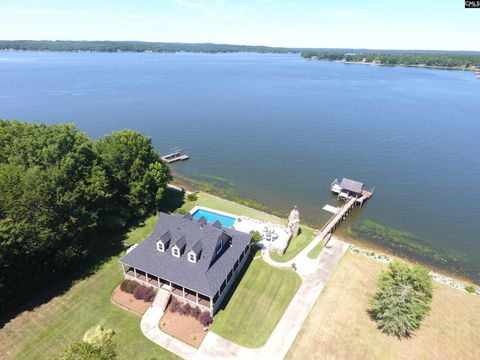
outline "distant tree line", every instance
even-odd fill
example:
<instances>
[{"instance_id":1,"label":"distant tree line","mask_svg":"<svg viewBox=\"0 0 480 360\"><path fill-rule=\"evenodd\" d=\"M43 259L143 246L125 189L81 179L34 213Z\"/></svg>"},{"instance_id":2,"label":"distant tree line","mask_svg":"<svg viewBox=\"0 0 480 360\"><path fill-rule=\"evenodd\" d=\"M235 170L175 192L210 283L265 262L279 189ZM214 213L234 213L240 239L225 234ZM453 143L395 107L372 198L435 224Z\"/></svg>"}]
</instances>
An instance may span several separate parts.
<instances>
[{"instance_id":1,"label":"distant tree line","mask_svg":"<svg viewBox=\"0 0 480 360\"><path fill-rule=\"evenodd\" d=\"M432 52L426 53L388 53L384 52L376 53L350 53L330 51L312 52L312 51L302 53L302 57L309 59L313 59L335 61L360 62L375 63L386 65L421 66L437 67L456 68L468 69L469 68L480 68L480 54L464 53L457 53L453 52L445 53Z\"/></svg>"},{"instance_id":2,"label":"distant tree line","mask_svg":"<svg viewBox=\"0 0 480 360\"><path fill-rule=\"evenodd\" d=\"M0 121L0 312L54 279L75 259L88 254L103 246L110 246L109 233L119 230L157 210L170 177L169 169L152 146L151 139L131 130L122 130L94 142L72 125L43 125L14 121Z\"/></svg>"},{"instance_id":3,"label":"distant tree line","mask_svg":"<svg viewBox=\"0 0 480 360\"><path fill-rule=\"evenodd\" d=\"M52 51L81 51L104 52L157 52L162 53L185 52L220 53L243 52L276 53L283 53L300 52L300 49L296 49L262 46L235 45L204 43L177 43L155 42L127 41L44 41L22 40L15 40L13 41L0 41L0 49L11 50Z\"/></svg>"}]
</instances>

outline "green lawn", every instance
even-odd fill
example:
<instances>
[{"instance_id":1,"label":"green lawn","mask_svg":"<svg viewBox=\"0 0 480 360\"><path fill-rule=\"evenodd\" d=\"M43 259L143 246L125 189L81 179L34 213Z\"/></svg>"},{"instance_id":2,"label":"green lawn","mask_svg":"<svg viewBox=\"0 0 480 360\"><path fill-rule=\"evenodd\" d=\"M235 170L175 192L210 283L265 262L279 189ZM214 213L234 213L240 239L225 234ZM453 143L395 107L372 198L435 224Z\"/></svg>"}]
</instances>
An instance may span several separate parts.
<instances>
[{"instance_id":1,"label":"green lawn","mask_svg":"<svg viewBox=\"0 0 480 360\"><path fill-rule=\"evenodd\" d=\"M8 322L0 331L0 349L9 349L0 354L0 358L17 359L51 359L66 345L82 338L85 331L97 324L114 329L119 359L173 359L177 357L146 339L140 331L140 317L132 314L111 304L110 299L111 294L122 278L118 255L111 257L90 275L78 280L63 293L30 311L25 311ZM259 346L265 342L289 303L301 282L299 276L289 270L279 270L268 266L260 260L255 260L250 267L227 308L216 317L214 327L218 333L239 343L249 346ZM179 194L170 191L168 197L162 206L167 211L172 211L179 207L189 210L197 204L238 215L244 215L261 220L284 224L286 220L225 200L201 192L196 202L185 201ZM141 242L150 234L155 222L155 217L150 217L145 224L129 233L125 243L130 244ZM233 309L238 309L233 316Z\"/></svg>"},{"instance_id":2,"label":"green lawn","mask_svg":"<svg viewBox=\"0 0 480 360\"><path fill-rule=\"evenodd\" d=\"M185 200L183 207L185 210L189 211L196 205L203 206L241 216L242 215L259 220L275 223L285 226L288 220L286 220L243 205L232 202L203 192L199 192L197 201L192 202ZM286 262L292 259L312 241L314 237L315 229L302 225L301 228L301 234L297 237L292 239L284 255L278 255L274 253L270 254L272 259L279 262Z\"/></svg>"},{"instance_id":3,"label":"green lawn","mask_svg":"<svg viewBox=\"0 0 480 360\"><path fill-rule=\"evenodd\" d=\"M310 259L317 259L324 247L324 241L322 241L316 245L307 255Z\"/></svg>"},{"instance_id":4,"label":"green lawn","mask_svg":"<svg viewBox=\"0 0 480 360\"><path fill-rule=\"evenodd\" d=\"M295 294L301 283L301 278L291 270L275 268L266 264L262 259L254 259L250 264L224 309L220 310L214 318L212 331L225 338L243 346L254 348L264 345Z\"/></svg>"},{"instance_id":5,"label":"green lawn","mask_svg":"<svg viewBox=\"0 0 480 360\"><path fill-rule=\"evenodd\" d=\"M193 202L185 201L183 208L189 212L195 205L203 206L240 216L242 215L263 221L266 221L283 225L286 225L287 221L286 220L249 207L226 200L200 191L197 195L198 197L197 201Z\"/></svg>"},{"instance_id":6,"label":"green lawn","mask_svg":"<svg viewBox=\"0 0 480 360\"><path fill-rule=\"evenodd\" d=\"M3 349L0 358L23 359L49 359L53 357L66 345L82 338L85 331L98 323L115 330L115 338L119 359L176 359L177 357L145 338L139 329L140 317L132 314L111 304L110 297L113 290L122 280L121 269L118 262L119 257L115 256L105 263L92 275L79 281L63 294L54 298L47 303L28 312L23 313L12 320L0 331L0 348ZM145 226L139 228L129 234L127 243L132 244L142 240L150 233L156 219L152 217L146 221Z\"/></svg>"},{"instance_id":7,"label":"green lawn","mask_svg":"<svg viewBox=\"0 0 480 360\"><path fill-rule=\"evenodd\" d=\"M306 226L301 226L301 232L296 238L292 238L286 251L284 255L279 255L273 252L270 253L270 257L274 260L278 262L286 262L292 259L299 253L314 239L315 235L315 230Z\"/></svg>"}]
</instances>

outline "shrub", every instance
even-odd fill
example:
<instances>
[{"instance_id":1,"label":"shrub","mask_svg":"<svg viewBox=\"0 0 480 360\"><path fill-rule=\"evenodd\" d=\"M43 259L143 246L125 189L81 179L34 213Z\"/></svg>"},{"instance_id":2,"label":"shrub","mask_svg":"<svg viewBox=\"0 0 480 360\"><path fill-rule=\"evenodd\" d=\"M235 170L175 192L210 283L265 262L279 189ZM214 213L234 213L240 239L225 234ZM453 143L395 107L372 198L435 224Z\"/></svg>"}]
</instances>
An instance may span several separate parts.
<instances>
[{"instance_id":1,"label":"shrub","mask_svg":"<svg viewBox=\"0 0 480 360\"><path fill-rule=\"evenodd\" d=\"M192 335L191 338L194 342L197 338L195 335Z\"/></svg>"},{"instance_id":2,"label":"shrub","mask_svg":"<svg viewBox=\"0 0 480 360\"><path fill-rule=\"evenodd\" d=\"M260 232L255 230L253 230L249 233L252 235L252 241L255 243L260 242L262 240L262 236Z\"/></svg>"},{"instance_id":3,"label":"shrub","mask_svg":"<svg viewBox=\"0 0 480 360\"><path fill-rule=\"evenodd\" d=\"M175 313L179 311L181 307L181 305L179 301L176 298L172 297L169 308L172 313Z\"/></svg>"},{"instance_id":4,"label":"shrub","mask_svg":"<svg viewBox=\"0 0 480 360\"><path fill-rule=\"evenodd\" d=\"M187 200L190 201L197 201L198 198L196 193L191 193L187 195Z\"/></svg>"},{"instance_id":5,"label":"shrub","mask_svg":"<svg viewBox=\"0 0 480 360\"><path fill-rule=\"evenodd\" d=\"M209 312L205 311L199 315L198 319L202 325L204 327L208 327L213 321L212 317L211 317Z\"/></svg>"},{"instance_id":6,"label":"shrub","mask_svg":"<svg viewBox=\"0 0 480 360\"><path fill-rule=\"evenodd\" d=\"M476 288L472 285L466 285L465 287L465 291L467 291L469 293L476 293Z\"/></svg>"},{"instance_id":7,"label":"shrub","mask_svg":"<svg viewBox=\"0 0 480 360\"><path fill-rule=\"evenodd\" d=\"M125 280L121 283L120 288L121 290L126 293L132 294L137 287L141 285L137 282L132 280Z\"/></svg>"},{"instance_id":8,"label":"shrub","mask_svg":"<svg viewBox=\"0 0 480 360\"><path fill-rule=\"evenodd\" d=\"M59 360L83 360L87 359L96 360L113 360L117 358L116 349L116 345L112 338L114 334L114 331L110 329L106 329L99 325L97 325L88 330L84 335L83 339L67 346L60 352L56 359Z\"/></svg>"},{"instance_id":9,"label":"shrub","mask_svg":"<svg viewBox=\"0 0 480 360\"><path fill-rule=\"evenodd\" d=\"M175 210L174 213L179 214L186 214L187 211L183 208L179 208Z\"/></svg>"},{"instance_id":10,"label":"shrub","mask_svg":"<svg viewBox=\"0 0 480 360\"><path fill-rule=\"evenodd\" d=\"M393 261L389 265L388 269L380 274L378 282L378 290L370 302L370 307L369 312L372 318L377 321L377 326L382 332L400 337L405 337L410 336L413 331L419 328L422 320L429 313L431 299L433 295L433 290L432 281L426 269L397 261Z\"/></svg>"},{"instance_id":11,"label":"shrub","mask_svg":"<svg viewBox=\"0 0 480 360\"><path fill-rule=\"evenodd\" d=\"M155 296L155 291L152 287L148 287L143 285L139 285L141 286L138 286L134 289L133 294L136 299L143 300L146 302L152 302Z\"/></svg>"},{"instance_id":12,"label":"shrub","mask_svg":"<svg viewBox=\"0 0 480 360\"><path fill-rule=\"evenodd\" d=\"M188 303L184 305L183 304L183 308L182 311L183 315L190 316L192 312L192 308L190 304Z\"/></svg>"},{"instance_id":13,"label":"shrub","mask_svg":"<svg viewBox=\"0 0 480 360\"><path fill-rule=\"evenodd\" d=\"M198 318L201 313L201 311L199 307L194 307L193 309L192 307L191 316L194 317L195 319L199 319Z\"/></svg>"},{"instance_id":14,"label":"shrub","mask_svg":"<svg viewBox=\"0 0 480 360\"><path fill-rule=\"evenodd\" d=\"M102 346L102 345L113 338L114 332L112 329L108 329L104 328L100 325L96 325L88 330L84 335L83 340L85 342L95 346L98 347Z\"/></svg>"}]
</instances>

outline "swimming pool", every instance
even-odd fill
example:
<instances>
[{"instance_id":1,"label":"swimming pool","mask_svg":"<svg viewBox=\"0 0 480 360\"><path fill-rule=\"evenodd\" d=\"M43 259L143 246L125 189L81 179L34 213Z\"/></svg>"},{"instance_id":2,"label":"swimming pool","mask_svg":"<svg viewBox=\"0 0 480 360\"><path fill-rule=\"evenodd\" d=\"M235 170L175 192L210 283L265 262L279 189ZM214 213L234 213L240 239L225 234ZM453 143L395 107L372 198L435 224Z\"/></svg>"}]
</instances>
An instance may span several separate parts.
<instances>
[{"instance_id":1,"label":"swimming pool","mask_svg":"<svg viewBox=\"0 0 480 360\"><path fill-rule=\"evenodd\" d=\"M222 225L224 227L231 228L235 222L236 220L235 218L211 211L200 208L199 207L192 215L193 218L197 220L203 216L204 217L205 217L208 223L213 223L218 220Z\"/></svg>"}]
</instances>

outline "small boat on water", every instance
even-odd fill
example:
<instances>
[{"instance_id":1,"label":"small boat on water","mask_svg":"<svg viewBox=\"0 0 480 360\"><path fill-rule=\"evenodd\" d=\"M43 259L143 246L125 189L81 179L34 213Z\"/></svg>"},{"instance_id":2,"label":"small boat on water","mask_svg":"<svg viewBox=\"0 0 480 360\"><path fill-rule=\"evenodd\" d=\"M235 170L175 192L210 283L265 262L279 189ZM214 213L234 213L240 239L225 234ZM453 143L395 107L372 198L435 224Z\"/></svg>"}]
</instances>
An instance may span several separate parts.
<instances>
[{"instance_id":1,"label":"small boat on water","mask_svg":"<svg viewBox=\"0 0 480 360\"><path fill-rule=\"evenodd\" d=\"M475 72L475 75L477 79L480 79L480 71L476 71L478 72Z\"/></svg>"}]
</instances>

